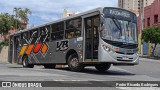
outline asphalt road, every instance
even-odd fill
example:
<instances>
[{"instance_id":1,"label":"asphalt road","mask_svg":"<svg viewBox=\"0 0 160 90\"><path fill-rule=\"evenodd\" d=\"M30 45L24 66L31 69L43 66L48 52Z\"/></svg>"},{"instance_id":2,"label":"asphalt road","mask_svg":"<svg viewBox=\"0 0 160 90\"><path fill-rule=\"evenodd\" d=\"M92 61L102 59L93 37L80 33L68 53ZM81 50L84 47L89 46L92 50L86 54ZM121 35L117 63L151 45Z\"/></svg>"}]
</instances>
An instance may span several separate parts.
<instances>
[{"instance_id":1,"label":"asphalt road","mask_svg":"<svg viewBox=\"0 0 160 90\"><path fill-rule=\"evenodd\" d=\"M93 67L86 67L84 71L82 72L73 72L68 70L68 68L47 69L46 69L42 66L36 66L33 68L24 68L20 65L16 65L7 63L0 63L0 81L160 81L160 60L155 60L140 58L140 64L135 66L111 66L111 67L108 71L101 73L103 72L99 72ZM130 88L111 88L114 89L124 89L128 90ZM90 88L89 90L97 90L98 88L102 89L104 88L97 87L97 89L93 88L92 89ZM58 88L56 88L60 90L63 89L63 88ZM70 89L67 90L69 90L76 89L74 88ZM79 88L79 90L84 90L81 88ZM157 87L156 90L159 90ZM68 88L64 88L65 89L67 89Z\"/></svg>"}]
</instances>

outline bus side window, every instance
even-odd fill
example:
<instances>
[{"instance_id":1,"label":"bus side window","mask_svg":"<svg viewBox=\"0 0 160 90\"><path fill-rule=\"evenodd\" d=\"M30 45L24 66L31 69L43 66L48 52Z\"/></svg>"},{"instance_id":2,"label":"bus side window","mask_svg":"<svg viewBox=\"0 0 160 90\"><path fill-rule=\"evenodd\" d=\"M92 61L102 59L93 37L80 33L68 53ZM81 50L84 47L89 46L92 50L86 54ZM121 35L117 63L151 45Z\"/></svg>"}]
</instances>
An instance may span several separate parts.
<instances>
[{"instance_id":1,"label":"bus side window","mask_svg":"<svg viewBox=\"0 0 160 90\"><path fill-rule=\"evenodd\" d=\"M34 29L36 30L30 31L30 36L31 44L33 44L37 43L38 35L38 29Z\"/></svg>"},{"instance_id":2,"label":"bus side window","mask_svg":"<svg viewBox=\"0 0 160 90\"><path fill-rule=\"evenodd\" d=\"M81 18L76 18L78 19L74 19L66 21L66 27L65 34L65 38L69 39L74 38L80 37L81 35Z\"/></svg>"},{"instance_id":3,"label":"bus side window","mask_svg":"<svg viewBox=\"0 0 160 90\"><path fill-rule=\"evenodd\" d=\"M47 26L46 25L45 30L47 30L47 36L46 40L47 42L50 41L50 33L51 27L50 26L51 25Z\"/></svg>"},{"instance_id":4,"label":"bus side window","mask_svg":"<svg viewBox=\"0 0 160 90\"><path fill-rule=\"evenodd\" d=\"M21 42L22 46L24 44L28 44L29 37L29 33L27 32L25 32L21 34L21 40L22 44Z\"/></svg>"},{"instance_id":5,"label":"bus side window","mask_svg":"<svg viewBox=\"0 0 160 90\"><path fill-rule=\"evenodd\" d=\"M55 31L55 24L52 24L51 27L51 39L52 41L56 40Z\"/></svg>"},{"instance_id":6,"label":"bus side window","mask_svg":"<svg viewBox=\"0 0 160 90\"><path fill-rule=\"evenodd\" d=\"M40 37L40 42L48 42L50 39L50 27L48 26L44 26L46 27L41 27L40 29L40 33L41 39Z\"/></svg>"},{"instance_id":7,"label":"bus side window","mask_svg":"<svg viewBox=\"0 0 160 90\"><path fill-rule=\"evenodd\" d=\"M61 23L54 24L52 25L52 29L51 38L52 40L56 40L63 39L64 33L64 22L59 22Z\"/></svg>"},{"instance_id":8,"label":"bus side window","mask_svg":"<svg viewBox=\"0 0 160 90\"><path fill-rule=\"evenodd\" d=\"M21 37L19 36L18 35L17 40L18 44L17 42L18 46L19 51L21 46L22 46L21 43Z\"/></svg>"}]
</instances>

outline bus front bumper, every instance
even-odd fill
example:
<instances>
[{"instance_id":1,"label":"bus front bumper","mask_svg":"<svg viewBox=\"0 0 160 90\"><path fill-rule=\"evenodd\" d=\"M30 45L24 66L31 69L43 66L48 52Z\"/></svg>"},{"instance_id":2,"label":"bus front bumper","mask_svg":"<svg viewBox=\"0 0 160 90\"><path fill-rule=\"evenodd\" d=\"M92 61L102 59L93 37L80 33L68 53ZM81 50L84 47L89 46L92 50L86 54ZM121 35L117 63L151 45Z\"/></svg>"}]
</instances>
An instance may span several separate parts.
<instances>
[{"instance_id":1,"label":"bus front bumper","mask_svg":"<svg viewBox=\"0 0 160 90\"><path fill-rule=\"evenodd\" d=\"M115 52L108 52L104 50L102 50L102 52L98 54L98 62L105 62L112 63L114 65L138 65L139 63L139 55L136 53L132 55L129 55L119 54Z\"/></svg>"}]
</instances>

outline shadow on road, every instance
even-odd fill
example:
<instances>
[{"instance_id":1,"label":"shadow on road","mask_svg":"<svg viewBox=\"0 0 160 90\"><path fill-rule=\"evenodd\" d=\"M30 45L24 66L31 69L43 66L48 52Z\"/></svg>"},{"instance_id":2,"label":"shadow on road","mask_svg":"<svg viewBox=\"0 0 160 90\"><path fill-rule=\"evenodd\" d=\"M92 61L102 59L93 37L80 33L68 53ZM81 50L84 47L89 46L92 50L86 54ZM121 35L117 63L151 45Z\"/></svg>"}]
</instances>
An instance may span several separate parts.
<instances>
[{"instance_id":1,"label":"shadow on road","mask_svg":"<svg viewBox=\"0 0 160 90\"><path fill-rule=\"evenodd\" d=\"M22 67L16 67L10 66L12 67L7 67L10 68L24 68Z\"/></svg>"},{"instance_id":2,"label":"shadow on road","mask_svg":"<svg viewBox=\"0 0 160 90\"><path fill-rule=\"evenodd\" d=\"M84 73L89 74L102 75L116 75L114 76L118 75L116 76L122 76L127 75L125 76L131 75L135 75L135 74L128 71L122 70L118 70L114 69L116 70L110 69L109 70L104 72L100 72L93 68L89 67L84 67L86 68L82 71L77 73ZM72 72L74 71L70 71L68 67L65 67L61 68L56 68L56 69L64 71ZM18 68L16 69L20 68L24 68L21 66L10 66L7 68L16 68L14 69ZM48 70L53 70L51 69L45 69ZM44 69L46 68L42 68L40 69ZM33 68L32 70L34 70Z\"/></svg>"},{"instance_id":3,"label":"shadow on road","mask_svg":"<svg viewBox=\"0 0 160 90\"><path fill-rule=\"evenodd\" d=\"M109 70L104 72L100 72L95 69L91 68L86 68L82 71L78 73L82 73L92 74L101 75L124 75L122 76L127 75L136 75L134 74L126 71L120 70L122 71L114 70ZM69 68L58 68L56 69L63 70L64 70L72 72L72 71L69 70Z\"/></svg>"}]
</instances>

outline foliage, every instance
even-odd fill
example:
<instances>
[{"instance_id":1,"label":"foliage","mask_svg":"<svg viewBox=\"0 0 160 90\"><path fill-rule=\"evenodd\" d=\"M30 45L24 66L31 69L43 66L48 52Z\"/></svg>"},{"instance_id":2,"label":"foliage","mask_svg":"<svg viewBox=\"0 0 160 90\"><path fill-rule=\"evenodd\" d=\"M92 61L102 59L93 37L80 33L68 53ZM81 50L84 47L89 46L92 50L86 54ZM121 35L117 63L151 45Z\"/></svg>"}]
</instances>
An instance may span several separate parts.
<instances>
[{"instance_id":1,"label":"foliage","mask_svg":"<svg viewBox=\"0 0 160 90\"><path fill-rule=\"evenodd\" d=\"M0 34L3 34L8 33L8 30L11 29L14 23L14 21L12 21L12 19L13 17L7 13L3 14L0 14L0 20L1 18L0 23Z\"/></svg>"},{"instance_id":2,"label":"foliage","mask_svg":"<svg viewBox=\"0 0 160 90\"><path fill-rule=\"evenodd\" d=\"M6 36L8 35L8 31L11 29L14 29L15 27L15 21L20 22L16 20L13 15L11 15L7 13L1 13L0 16L0 33L4 38L4 42L7 42Z\"/></svg>"},{"instance_id":3,"label":"foliage","mask_svg":"<svg viewBox=\"0 0 160 90\"><path fill-rule=\"evenodd\" d=\"M8 46L8 41L2 41L0 44L0 46Z\"/></svg>"},{"instance_id":4,"label":"foliage","mask_svg":"<svg viewBox=\"0 0 160 90\"><path fill-rule=\"evenodd\" d=\"M28 14L31 15L31 11L27 8L26 7L23 11L21 8L16 8L15 6L14 10L16 18L18 19L23 23L28 24L28 20L29 21L27 14L28 16Z\"/></svg>"},{"instance_id":5,"label":"foliage","mask_svg":"<svg viewBox=\"0 0 160 90\"><path fill-rule=\"evenodd\" d=\"M4 42L0 43L0 46L5 45L7 45L8 41L6 38L7 34L8 36L8 31L12 29L21 30L25 28L21 25L24 24L28 24L28 22L29 20L27 15L32 13L31 12L30 10L26 8L23 10L20 8L14 8L13 10L15 13L15 15L11 15L7 13L0 13L0 33L4 38Z\"/></svg>"},{"instance_id":6,"label":"foliage","mask_svg":"<svg viewBox=\"0 0 160 90\"><path fill-rule=\"evenodd\" d=\"M149 42L155 44L155 46L153 48L152 54L150 55L154 55L155 47L156 49L157 44L160 44L160 26L152 26L154 27L149 27L145 28L142 32L142 38L145 42Z\"/></svg>"},{"instance_id":7,"label":"foliage","mask_svg":"<svg viewBox=\"0 0 160 90\"><path fill-rule=\"evenodd\" d=\"M4 46L8 46L8 40L0 42L0 53L3 47Z\"/></svg>"}]
</instances>

